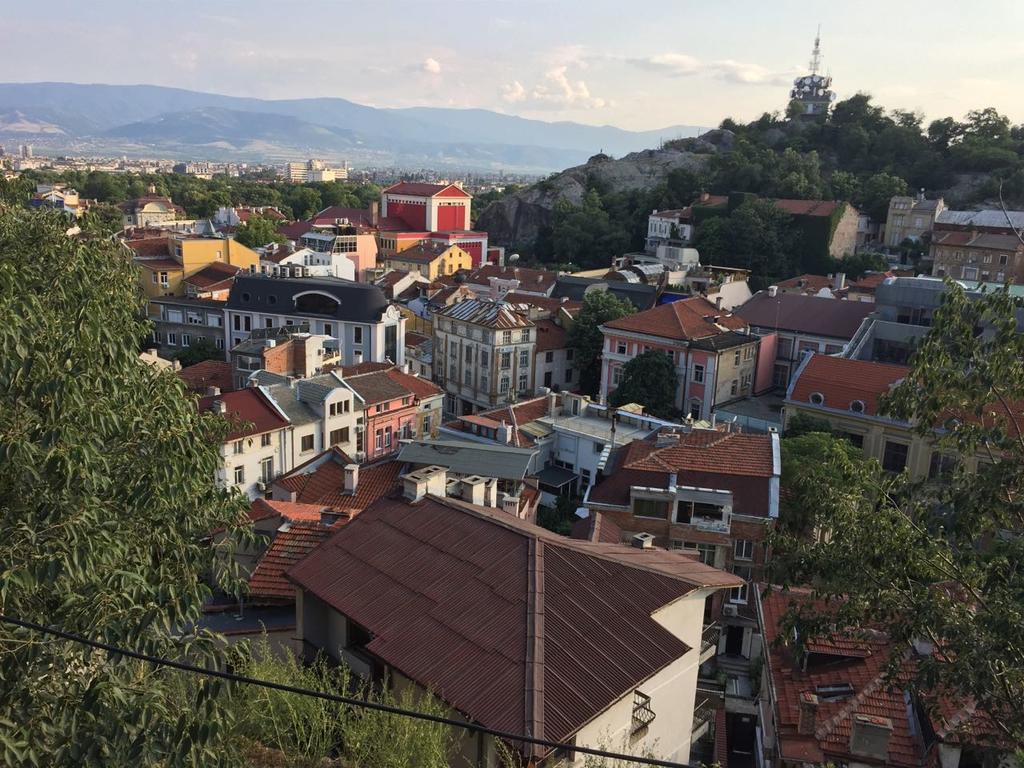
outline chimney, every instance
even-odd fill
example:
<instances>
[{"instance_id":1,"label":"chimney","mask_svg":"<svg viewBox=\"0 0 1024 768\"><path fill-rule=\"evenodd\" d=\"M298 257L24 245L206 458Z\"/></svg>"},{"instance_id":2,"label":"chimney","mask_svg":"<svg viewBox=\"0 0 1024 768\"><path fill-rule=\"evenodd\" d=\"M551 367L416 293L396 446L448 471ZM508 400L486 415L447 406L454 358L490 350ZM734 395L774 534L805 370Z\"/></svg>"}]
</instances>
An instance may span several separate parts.
<instances>
[{"instance_id":1,"label":"chimney","mask_svg":"<svg viewBox=\"0 0 1024 768\"><path fill-rule=\"evenodd\" d=\"M778 286L774 285L768 287L768 296L773 298L777 296L778 292Z\"/></svg>"},{"instance_id":2,"label":"chimney","mask_svg":"<svg viewBox=\"0 0 1024 768\"><path fill-rule=\"evenodd\" d=\"M206 389L206 395L209 396L217 397L221 395L221 391L219 387L215 386L208 386Z\"/></svg>"},{"instance_id":3,"label":"chimney","mask_svg":"<svg viewBox=\"0 0 1024 768\"><path fill-rule=\"evenodd\" d=\"M508 444L511 442L512 433L511 429L503 419L496 431L496 438L498 442Z\"/></svg>"},{"instance_id":4,"label":"chimney","mask_svg":"<svg viewBox=\"0 0 1024 768\"><path fill-rule=\"evenodd\" d=\"M636 533L631 538L631 543L632 547L640 549L653 549L655 536L649 533Z\"/></svg>"},{"instance_id":5,"label":"chimney","mask_svg":"<svg viewBox=\"0 0 1024 768\"><path fill-rule=\"evenodd\" d=\"M410 472L400 476L403 486L403 494L406 499L413 502L421 500L425 495L430 494L442 497L446 496L447 478L447 468L436 465L432 465Z\"/></svg>"},{"instance_id":6,"label":"chimney","mask_svg":"<svg viewBox=\"0 0 1024 768\"><path fill-rule=\"evenodd\" d=\"M715 303L716 309L722 310L722 306L723 298L720 293L715 296Z\"/></svg>"},{"instance_id":7,"label":"chimney","mask_svg":"<svg viewBox=\"0 0 1024 768\"><path fill-rule=\"evenodd\" d=\"M146 350L146 354L151 356L154 357L158 357L158 349L154 348L149 348Z\"/></svg>"},{"instance_id":8,"label":"chimney","mask_svg":"<svg viewBox=\"0 0 1024 768\"><path fill-rule=\"evenodd\" d=\"M219 399L213 401L212 409L215 413L222 414L226 414L227 410L225 402Z\"/></svg>"},{"instance_id":9,"label":"chimney","mask_svg":"<svg viewBox=\"0 0 1024 768\"><path fill-rule=\"evenodd\" d=\"M272 348L276 347L276 343L277 343L275 339L267 339L266 338L265 343L266 348Z\"/></svg>"},{"instance_id":10,"label":"chimney","mask_svg":"<svg viewBox=\"0 0 1024 768\"><path fill-rule=\"evenodd\" d=\"M379 215L380 207L378 201L372 201L369 206L370 210L370 217L371 225L375 227L379 224Z\"/></svg>"},{"instance_id":11,"label":"chimney","mask_svg":"<svg viewBox=\"0 0 1024 768\"><path fill-rule=\"evenodd\" d=\"M359 477L359 465L354 463L344 465L344 489L346 493L355 494L357 490Z\"/></svg>"},{"instance_id":12,"label":"chimney","mask_svg":"<svg viewBox=\"0 0 1024 768\"><path fill-rule=\"evenodd\" d=\"M819 704L818 696L808 690L800 694L799 705L798 734L806 736L813 736L816 730L817 722L817 715Z\"/></svg>"},{"instance_id":13,"label":"chimney","mask_svg":"<svg viewBox=\"0 0 1024 768\"><path fill-rule=\"evenodd\" d=\"M514 517L519 517L519 504L520 500L518 496L513 496L507 495L502 498L501 505L502 511Z\"/></svg>"},{"instance_id":14,"label":"chimney","mask_svg":"<svg viewBox=\"0 0 1024 768\"><path fill-rule=\"evenodd\" d=\"M358 365L363 362L363 354L361 350L355 350L353 353L354 364Z\"/></svg>"},{"instance_id":15,"label":"chimney","mask_svg":"<svg viewBox=\"0 0 1024 768\"><path fill-rule=\"evenodd\" d=\"M479 506L488 506L486 502L486 479L478 475L472 475L462 479L462 497L464 501Z\"/></svg>"},{"instance_id":16,"label":"chimney","mask_svg":"<svg viewBox=\"0 0 1024 768\"><path fill-rule=\"evenodd\" d=\"M845 289L846 277L845 273L841 272L836 272L834 277L833 286L833 291L839 291Z\"/></svg>"},{"instance_id":17,"label":"chimney","mask_svg":"<svg viewBox=\"0 0 1024 768\"><path fill-rule=\"evenodd\" d=\"M553 417L560 414L559 401L558 393L550 392L547 395L547 414Z\"/></svg>"},{"instance_id":18,"label":"chimney","mask_svg":"<svg viewBox=\"0 0 1024 768\"><path fill-rule=\"evenodd\" d=\"M883 761L887 761L889 750L889 744L893 730L893 723L889 718L857 713L853 717L850 741L850 752L855 755Z\"/></svg>"}]
</instances>

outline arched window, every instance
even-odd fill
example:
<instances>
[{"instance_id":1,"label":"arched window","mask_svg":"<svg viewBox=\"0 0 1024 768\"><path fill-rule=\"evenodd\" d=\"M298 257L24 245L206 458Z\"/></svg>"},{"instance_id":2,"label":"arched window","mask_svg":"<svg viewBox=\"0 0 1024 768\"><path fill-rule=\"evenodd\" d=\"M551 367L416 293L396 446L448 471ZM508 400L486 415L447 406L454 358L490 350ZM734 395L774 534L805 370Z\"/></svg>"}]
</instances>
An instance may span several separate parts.
<instances>
[{"instance_id":1,"label":"arched window","mask_svg":"<svg viewBox=\"0 0 1024 768\"><path fill-rule=\"evenodd\" d=\"M294 295L295 310L304 313L335 316L341 303L336 298L325 292L319 291L308 291Z\"/></svg>"},{"instance_id":2,"label":"arched window","mask_svg":"<svg viewBox=\"0 0 1024 768\"><path fill-rule=\"evenodd\" d=\"M850 404L849 408L851 412L858 413L865 413L865 403L860 400L853 400Z\"/></svg>"},{"instance_id":3,"label":"arched window","mask_svg":"<svg viewBox=\"0 0 1024 768\"><path fill-rule=\"evenodd\" d=\"M809 403L816 405L824 405L825 401L824 395L819 392L812 392L809 397Z\"/></svg>"}]
</instances>

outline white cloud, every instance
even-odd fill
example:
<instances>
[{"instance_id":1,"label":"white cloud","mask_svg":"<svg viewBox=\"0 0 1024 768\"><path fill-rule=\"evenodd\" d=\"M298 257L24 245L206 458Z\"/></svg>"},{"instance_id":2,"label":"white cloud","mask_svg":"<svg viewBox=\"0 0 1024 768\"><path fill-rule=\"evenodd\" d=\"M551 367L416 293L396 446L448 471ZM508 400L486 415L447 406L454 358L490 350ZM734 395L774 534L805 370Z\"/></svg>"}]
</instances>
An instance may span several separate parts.
<instances>
[{"instance_id":1,"label":"white cloud","mask_svg":"<svg viewBox=\"0 0 1024 768\"><path fill-rule=\"evenodd\" d=\"M517 79L512 82L502 86L502 100L508 103L516 103L524 101L527 98L526 89Z\"/></svg>"},{"instance_id":2,"label":"white cloud","mask_svg":"<svg viewBox=\"0 0 1024 768\"><path fill-rule=\"evenodd\" d=\"M738 84L759 85L785 85L794 75L796 71L776 72L757 64L736 61L729 59L705 62L686 54L666 53L640 58L626 59L630 64L651 71L674 77L683 77L703 75Z\"/></svg>"},{"instance_id":3,"label":"white cloud","mask_svg":"<svg viewBox=\"0 0 1024 768\"><path fill-rule=\"evenodd\" d=\"M584 80L570 80L568 73L568 67L563 65L552 68L546 72L542 81L538 83L532 88L530 96L533 101L555 107L569 107L589 109L594 108L602 108L610 104L607 100L592 95Z\"/></svg>"},{"instance_id":4,"label":"white cloud","mask_svg":"<svg viewBox=\"0 0 1024 768\"><path fill-rule=\"evenodd\" d=\"M423 62L421 67L424 72L434 75L440 75L442 71L442 65L436 58L428 57Z\"/></svg>"}]
</instances>

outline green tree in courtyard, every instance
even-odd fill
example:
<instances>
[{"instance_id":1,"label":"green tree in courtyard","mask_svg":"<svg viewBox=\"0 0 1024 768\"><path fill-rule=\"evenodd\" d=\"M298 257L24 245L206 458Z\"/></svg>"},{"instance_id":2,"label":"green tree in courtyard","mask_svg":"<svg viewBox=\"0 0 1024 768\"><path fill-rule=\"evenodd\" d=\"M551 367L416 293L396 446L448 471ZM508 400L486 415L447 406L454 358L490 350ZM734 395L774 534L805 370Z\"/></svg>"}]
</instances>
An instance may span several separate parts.
<instances>
[{"instance_id":1,"label":"green tree in courtyard","mask_svg":"<svg viewBox=\"0 0 1024 768\"><path fill-rule=\"evenodd\" d=\"M202 578L230 559L207 539L214 529L233 529L244 517L245 502L213 485L223 425L199 414L177 377L140 364L135 341L146 333L136 271L125 251L105 238L69 238L64 214L0 209L0 521L0 612L159 655L217 664L216 644L193 628L211 591ZM229 759L221 739L231 725L220 685L41 637L0 624L0 762L9 765L221 765Z\"/></svg>"},{"instance_id":2,"label":"green tree in courtyard","mask_svg":"<svg viewBox=\"0 0 1024 768\"><path fill-rule=\"evenodd\" d=\"M921 640L937 650L913 668L913 683L926 690L942 687L957 699L976 702L1011 743L1024 746L1024 530L1024 335L1017 332L1018 303L1004 290L972 300L955 284L949 281L930 333L921 341L912 359L912 370L881 405L891 415L912 424L921 437L931 442L933 483L913 483L907 475L885 476L874 466L856 469L845 455L833 451L822 458L819 491L802 494L806 524L822 534L815 540L793 535L779 544L773 566L777 580L813 586L814 595L835 609L831 619L806 615L792 617L803 637L841 627L881 627L900 647Z\"/></svg>"},{"instance_id":3,"label":"green tree in courtyard","mask_svg":"<svg viewBox=\"0 0 1024 768\"><path fill-rule=\"evenodd\" d=\"M251 248L261 247L273 243L282 243L287 239L277 231L275 221L267 216L259 215L253 215L236 230L235 239L241 244Z\"/></svg>"},{"instance_id":4,"label":"green tree in courtyard","mask_svg":"<svg viewBox=\"0 0 1024 768\"><path fill-rule=\"evenodd\" d=\"M582 308L568 335L568 347L574 351L574 363L580 372L580 388L585 394L596 395L600 389L601 357L603 335L599 329L601 325L634 312L633 306L610 293L601 291L595 291L585 295Z\"/></svg>"},{"instance_id":5,"label":"green tree in courtyard","mask_svg":"<svg viewBox=\"0 0 1024 768\"><path fill-rule=\"evenodd\" d=\"M621 384L609 395L609 403L617 407L631 403L643 405L648 413L661 418L670 418L678 413L674 404L678 381L674 363L671 357L661 352L652 350L641 354L626 363L623 369Z\"/></svg>"},{"instance_id":6,"label":"green tree in courtyard","mask_svg":"<svg viewBox=\"0 0 1024 768\"><path fill-rule=\"evenodd\" d=\"M216 348L214 343L205 337L198 337L193 341L189 347L179 351L174 355L174 359L180 362L183 367L187 367L208 360L222 360L224 356L222 351Z\"/></svg>"}]
</instances>

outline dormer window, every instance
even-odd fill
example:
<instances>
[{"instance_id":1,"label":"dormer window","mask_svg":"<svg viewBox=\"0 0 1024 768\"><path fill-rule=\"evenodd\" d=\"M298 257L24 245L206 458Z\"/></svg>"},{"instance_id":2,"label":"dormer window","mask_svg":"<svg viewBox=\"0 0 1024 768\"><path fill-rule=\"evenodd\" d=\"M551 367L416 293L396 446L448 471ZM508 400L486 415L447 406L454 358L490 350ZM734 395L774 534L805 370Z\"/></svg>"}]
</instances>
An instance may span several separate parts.
<instances>
[{"instance_id":1,"label":"dormer window","mask_svg":"<svg viewBox=\"0 0 1024 768\"><path fill-rule=\"evenodd\" d=\"M853 400L849 406L849 411L860 414L865 412L865 403L860 400Z\"/></svg>"},{"instance_id":2,"label":"dormer window","mask_svg":"<svg viewBox=\"0 0 1024 768\"><path fill-rule=\"evenodd\" d=\"M825 401L825 398L823 394L819 392L812 392L809 397L809 403L816 405L824 405Z\"/></svg>"}]
</instances>

